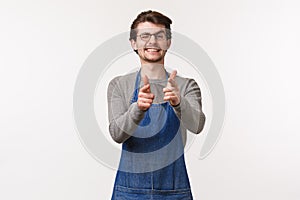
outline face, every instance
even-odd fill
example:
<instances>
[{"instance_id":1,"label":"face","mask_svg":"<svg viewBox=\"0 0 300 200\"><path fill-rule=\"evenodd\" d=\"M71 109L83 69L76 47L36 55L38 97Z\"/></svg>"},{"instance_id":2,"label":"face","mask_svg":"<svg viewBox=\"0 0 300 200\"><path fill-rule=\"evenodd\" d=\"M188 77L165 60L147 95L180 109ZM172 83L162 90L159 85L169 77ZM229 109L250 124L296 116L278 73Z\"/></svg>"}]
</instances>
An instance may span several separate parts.
<instances>
[{"instance_id":1,"label":"face","mask_svg":"<svg viewBox=\"0 0 300 200\"><path fill-rule=\"evenodd\" d=\"M144 23L139 23L137 27L137 36L136 41L132 40L131 39L131 44L134 49L137 50L142 63L142 64L151 63L162 63L163 65L165 55L167 50L170 46L171 42L171 40L166 38L166 33L165 26L163 25L158 24L154 24L150 22L142 22Z\"/></svg>"}]
</instances>

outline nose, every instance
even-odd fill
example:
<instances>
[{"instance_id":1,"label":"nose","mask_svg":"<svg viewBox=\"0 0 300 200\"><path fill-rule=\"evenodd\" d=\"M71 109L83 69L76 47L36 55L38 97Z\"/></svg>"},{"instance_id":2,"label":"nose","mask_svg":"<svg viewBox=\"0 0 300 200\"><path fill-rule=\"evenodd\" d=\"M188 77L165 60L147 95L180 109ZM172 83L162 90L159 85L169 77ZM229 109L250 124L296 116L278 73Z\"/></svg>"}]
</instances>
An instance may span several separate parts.
<instances>
[{"instance_id":1,"label":"nose","mask_svg":"<svg viewBox=\"0 0 300 200\"><path fill-rule=\"evenodd\" d=\"M148 43L152 43L150 44L155 43L156 43L156 37L153 33L153 35L151 35L149 40Z\"/></svg>"}]
</instances>

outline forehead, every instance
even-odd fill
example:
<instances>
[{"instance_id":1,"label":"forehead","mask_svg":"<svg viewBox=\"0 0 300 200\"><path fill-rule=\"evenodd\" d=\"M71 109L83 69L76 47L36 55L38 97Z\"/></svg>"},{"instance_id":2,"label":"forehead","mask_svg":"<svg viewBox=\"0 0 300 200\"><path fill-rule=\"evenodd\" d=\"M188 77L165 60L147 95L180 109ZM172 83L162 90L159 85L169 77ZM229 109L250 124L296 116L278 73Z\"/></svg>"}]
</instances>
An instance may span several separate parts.
<instances>
[{"instance_id":1,"label":"forehead","mask_svg":"<svg viewBox=\"0 0 300 200\"><path fill-rule=\"evenodd\" d=\"M147 32L152 33L157 32L163 30L165 30L165 26L161 24L156 24L149 22L142 22L140 23L139 23L136 29L136 30L138 33L143 32Z\"/></svg>"}]
</instances>

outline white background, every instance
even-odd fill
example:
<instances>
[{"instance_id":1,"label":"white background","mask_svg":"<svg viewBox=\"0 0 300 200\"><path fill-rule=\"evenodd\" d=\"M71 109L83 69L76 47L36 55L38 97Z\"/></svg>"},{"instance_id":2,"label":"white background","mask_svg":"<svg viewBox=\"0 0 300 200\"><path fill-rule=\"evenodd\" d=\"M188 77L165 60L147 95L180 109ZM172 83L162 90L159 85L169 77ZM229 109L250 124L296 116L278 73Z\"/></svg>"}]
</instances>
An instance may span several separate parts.
<instances>
[{"instance_id":1,"label":"white background","mask_svg":"<svg viewBox=\"0 0 300 200\"><path fill-rule=\"evenodd\" d=\"M187 164L195 200L216 200L220 199L241 200L265 199L280 200L284 199L295 200L300 199L300 144L300 139L297 122L300 118L299 102L300 98L298 86L300 82L298 76L300 44L299 13L300 4L295 0L235 0L223 1L219 0L201 1L142 1L134 0L124 1L68 0L62 1L52 0L2 1L0 3L0 87L1 91L0 110L0 199L11 200L23 199L28 200L105 200L110 198L115 175L115 171L100 164L85 150L76 132L72 109L74 84L81 66L90 53L103 42L115 35L128 30L131 23L139 12L150 9L161 11L173 20L173 29L193 39L204 49L215 63L224 84L226 97L226 119L221 137L213 152L202 161L196 158L197 147L187 155Z\"/></svg>"}]
</instances>

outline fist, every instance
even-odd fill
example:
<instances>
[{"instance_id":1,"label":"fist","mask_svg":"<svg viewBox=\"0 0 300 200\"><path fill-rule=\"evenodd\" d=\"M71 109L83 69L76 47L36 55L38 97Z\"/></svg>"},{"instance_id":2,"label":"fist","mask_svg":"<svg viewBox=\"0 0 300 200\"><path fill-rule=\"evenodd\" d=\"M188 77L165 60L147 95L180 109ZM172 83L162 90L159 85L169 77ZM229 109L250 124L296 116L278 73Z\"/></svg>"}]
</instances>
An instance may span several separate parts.
<instances>
[{"instance_id":1,"label":"fist","mask_svg":"<svg viewBox=\"0 0 300 200\"><path fill-rule=\"evenodd\" d=\"M152 105L154 97L154 94L151 93L150 88L149 80L147 76L145 75L143 78L144 86L140 88L138 95L138 98L137 103L140 110L142 110L146 111Z\"/></svg>"},{"instance_id":2,"label":"fist","mask_svg":"<svg viewBox=\"0 0 300 200\"><path fill-rule=\"evenodd\" d=\"M175 78L177 74L177 72L175 69L171 74L168 80L167 86L163 89L164 95L164 99L165 101L169 101L172 106L176 106L180 104L180 91L176 82L175 83Z\"/></svg>"}]
</instances>

